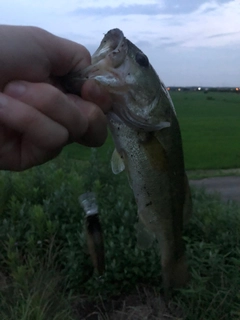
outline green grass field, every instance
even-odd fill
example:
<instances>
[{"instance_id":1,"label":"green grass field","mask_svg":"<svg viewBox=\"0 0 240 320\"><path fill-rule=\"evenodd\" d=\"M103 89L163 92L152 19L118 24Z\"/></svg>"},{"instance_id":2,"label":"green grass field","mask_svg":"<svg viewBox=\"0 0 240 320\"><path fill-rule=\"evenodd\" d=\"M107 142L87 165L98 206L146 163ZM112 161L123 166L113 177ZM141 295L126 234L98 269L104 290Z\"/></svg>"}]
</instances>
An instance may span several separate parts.
<instances>
[{"instance_id":1,"label":"green grass field","mask_svg":"<svg viewBox=\"0 0 240 320\"><path fill-rule=\"evenodd\" d=\"M201 169L215 169L240 168L240 95L235 93L210 92L206 94L203 92L172 92L171 95L176 109L182 132L183 143L186 167L188 170ZM67 154L72 158L87 160L90 155L90 149L74 144L65 148L64 153ZM110 151L114 149L110 135L104 145L100 150L101 156L105 159L110 158Z\"/></svg>"},{"instance_id":2,"label":"green grass field","mask_svg":"<svg viewBox=\"0 0 240 320\"><path fill-rule=\"evenodd\" d=\"M240 136L240 95L233 93L211 93L205 94L201 92L191 92L187 93L174 93L172 96L177 112L182 132L183 143L185 156L186 165L187 169L209 169L236 168L240 167L240 150L239 146Z\"/></svg>"}]
</instances>

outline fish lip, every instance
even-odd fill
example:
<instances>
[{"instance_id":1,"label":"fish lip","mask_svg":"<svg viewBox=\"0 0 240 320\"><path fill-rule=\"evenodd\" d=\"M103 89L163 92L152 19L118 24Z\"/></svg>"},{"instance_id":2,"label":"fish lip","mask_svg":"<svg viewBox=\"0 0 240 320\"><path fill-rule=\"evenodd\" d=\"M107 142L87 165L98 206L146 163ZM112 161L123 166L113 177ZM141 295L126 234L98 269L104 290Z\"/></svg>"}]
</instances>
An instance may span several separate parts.
<instances>
[{"instance_id":1,"label":"fish lip","mask_svg":"<svg viewBox=\"0 0 240 320\"><path fill-rule=\"evenodd\" d=\"M115 28L108 31L105 35L98 48L94 53L92 56L92 63L93 65L97 63L104 58L109 54L113 53L114 54L118 53L121 49L121 47L124 43L125 38L123 32L119 29Z\"/></svg>"}]
</instances>

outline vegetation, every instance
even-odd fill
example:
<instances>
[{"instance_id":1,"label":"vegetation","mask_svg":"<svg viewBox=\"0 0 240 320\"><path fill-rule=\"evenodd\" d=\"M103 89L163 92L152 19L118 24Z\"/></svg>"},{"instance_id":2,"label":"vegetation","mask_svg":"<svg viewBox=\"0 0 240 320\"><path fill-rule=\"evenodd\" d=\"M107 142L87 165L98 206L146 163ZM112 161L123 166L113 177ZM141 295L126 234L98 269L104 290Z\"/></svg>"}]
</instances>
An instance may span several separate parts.
<instances>
[{"instance_id":1,"label":"vegetation","mask_svg":"<svg viewBox=\"0 0 240 320\"><path fill-rule=\"evenodd\" d=\"M32 169L22 173L1 172L0 187L0 319L15 320L84 319L79 310L83 296L87 296L95 301L108 301L113 296L130 292L137 287L142 288L151 287L155 298L159 297L161 289L161 272L157 243L153 245L150 250L142 251L137 247L134 225L137 221L136 206L124 174L117 176L112 175L109 163L98 159L97 151L92 151L91 162L60 158L47 164ZM180 307L183 316L175 318L192 320L201 319L240 319L240 208L233 204L222 204L219 199L206 194L201 190L193 190L194 215L185 232L188 258L192 274L191 284L187 288L176 291L172 305ZM95 274L87 251L84 228L84 214L78 202L79 195L88 190L95 191L98 196L98 201L101 214L100 218L104 233L106 258L106 272L101 279ZM161 311L151 310L156 317L151 319L162 319L155 314ZM113 319L132 319L126 317ZM111 319L106 314L104 319Z\"/></svg>"},{"instance_id":2,"label":"vegetation","mask_svg":"<svg viewBox=\"0 0 240 320\"><path fill-rule=\"evenodd\" d=\"M185 157L185 161L187 170L206 169L217 169L240 168L240 150L239 146L240 136L239 116L240 112L240 95L235 93L223 92L210 92L206 94L203 92L170 92L177 112L182 132L183 144ZM66 148L65 153L70 157L78 159L87 160L91 154L88 148L72 145ZM100 149L101 159L109 159L108 150L113 148L112 139L109 137L106 144Z\"/></svg>"},{"instance_id":3,"label":"vegetation","mask_svg":"<svg viewBox=\"0 0 240 320\"><path fill-rule=\"evenodd\" d=\"M215 169L240 168L240 152L238 144L240 137L240 127L237 119L238 119L240 109L240 96L235 93L224 93L214 92L206 94L202 92L191 92L181 94L173 93L172 97L175 104L181 128L183 140L184 151L187 169Z\"/></svg>"}]
</instances>

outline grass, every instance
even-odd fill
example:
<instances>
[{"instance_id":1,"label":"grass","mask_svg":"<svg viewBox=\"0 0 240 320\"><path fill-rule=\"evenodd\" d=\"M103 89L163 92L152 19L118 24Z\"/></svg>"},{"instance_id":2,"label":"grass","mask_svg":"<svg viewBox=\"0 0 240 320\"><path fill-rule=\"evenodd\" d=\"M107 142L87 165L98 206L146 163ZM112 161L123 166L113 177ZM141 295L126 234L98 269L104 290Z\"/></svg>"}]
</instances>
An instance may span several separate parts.
<instances>
[{"instance_id":1,"label":"grass","mask_svg":"<svg viewBox=\"0 0 240 320\"><path fill-rule=\"evenodd\" d=\"M200 169L215 169L240 168L240 152L238 144L240 137L240 128L238 120L240 101L240 95L233 93L218 93L210 92L207 94L201 93L189 92L184 94L173 93L172 96L177 111L182 133L185 158L186 164L186 168L191 170Z\"/></svg>"},{"instance_id":2,"label":"grass","mask_svg":"<svg viewBox=\"0 0 240 320\"><path fill-rule=\"evenodd\" d=\"M210 92L206 94L202 92L172 92L171 95L175 105L182 132L183 144L186 168L187 170L240 168L240 151L239 147L240 135L239 117L240 99L240 95L235 93L217 92ZM90 157L90 152L89 148L84 147L74 144L65 148L64 154L77 159L86 160ZM109 151L114 149L112 141L109 136L107 142L100 149L101 159L110 159Z\"/></svg>"},{"instance_id":3,"label":"grass","mask_svg":"<svg viewBox=\"0 0 240 320\"><path fill-rule=\"evenodd\" d=\"M99 160L98 155L94 150L90 163L60 158L42 166L20 173L1 172L0 177L0 297L0 319L38 320L53 319L83 319L91 314L96 317L101 315L102 319L137 319L142 320L148 316L158 320L163 319L162 314L169 313L161 298L161 274L159 254L156 242L148 251L141 251L137 246L134 224L137 222L137 209L125 175L115 176L111 173L109 164ZM240 208L233 203L223 204L219 198L206 194L203 190L193 189L194 215L184 234L187 247L187 253L192 276L191 282L187 288L176 291L170 306L172 319L201 320L240 319ZM100 280L94 273L87 249L84 227L84 214L78 203L78 195L87 190L93 190L98 196L102 227L104 232L106 261L106 272Z\"/></svg>"},{"instance_id":4,"label":"grass","mask_svg":"<svg viewBox=\"0 0 240 320\"><path fill-rule=\"evenodd\" d=\"M58 292L61 287L61 278L56 276L53 270L47 270L44 268L39 267L39 270L30 276L29 274L25 274L23 279L16 281L16 279L12 280L10 283L0 290L0 305L1 309L0 314L2 320L31 320L75 320L71 315L72 313L69 302L62 292ZM29 265L28 272L32 273ZM19 269L18 273L22 273ZM26 264L25 269L26 271L27 266Z\"/></svg>"}]
</instances>

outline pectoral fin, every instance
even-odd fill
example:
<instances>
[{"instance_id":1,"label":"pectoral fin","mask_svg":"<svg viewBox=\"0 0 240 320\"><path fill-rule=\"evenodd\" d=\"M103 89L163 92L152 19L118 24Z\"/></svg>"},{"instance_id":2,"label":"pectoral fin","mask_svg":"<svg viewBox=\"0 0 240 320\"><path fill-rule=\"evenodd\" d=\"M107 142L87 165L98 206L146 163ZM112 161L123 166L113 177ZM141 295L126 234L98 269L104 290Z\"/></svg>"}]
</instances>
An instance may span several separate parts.
<instances>
[{"instance_id":1,"label":"pectoral fin","mask_svg":"<svg viewBox=\"0 0 240 320\"><path fill-rule=\"evenodd\" d=\"M124 171L125 167L124 161L123 160L120 155L117 151L116 149L115 149L112 155L111 161L111 165L112 171L114 174L118 174L123 171Z\"/></svg>"},{"instance_id":2,"label":"pectoral fin","mask_svg":"<svg viewBox=\"0 0 240 320\"><path fill-rule=\"evenodd\" d=\"M156 126L157 130L161 130L165 128L170 127L171 124L169 124L171 123L166 121L167 122L162 121L164 122L161 122L157 125Z\"/></svg>"},{"instance_id":3,"label":"pectoral fin","mask_svg":"<svg viewBox=\"0 0 240 320\"><path fill-rule=\"evenodd\" d=\"M147 131L158 131L171 126L170 122L166 121L162 121L162 122L152 125L154 124L148 124L144 123L142 127Z\"/></svg>"},{"instance_id":4,"label":"pectoral fin","mask_svg":"<svg viewBox=\"0 0 240 320\"><path fill-rule=\"evenodd\" d=\"M155 131L154 134L155 137L164 149L167 150L167 143L166 138L163 133L163 131L159 130L157 131Z\"/></svg>"}]
</instances>

